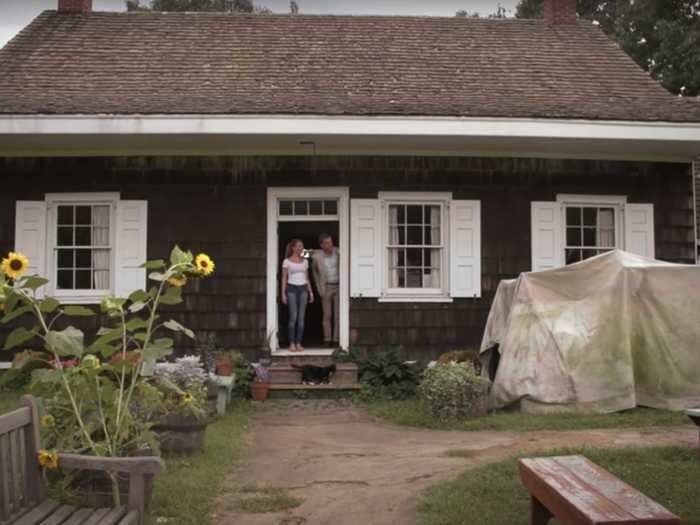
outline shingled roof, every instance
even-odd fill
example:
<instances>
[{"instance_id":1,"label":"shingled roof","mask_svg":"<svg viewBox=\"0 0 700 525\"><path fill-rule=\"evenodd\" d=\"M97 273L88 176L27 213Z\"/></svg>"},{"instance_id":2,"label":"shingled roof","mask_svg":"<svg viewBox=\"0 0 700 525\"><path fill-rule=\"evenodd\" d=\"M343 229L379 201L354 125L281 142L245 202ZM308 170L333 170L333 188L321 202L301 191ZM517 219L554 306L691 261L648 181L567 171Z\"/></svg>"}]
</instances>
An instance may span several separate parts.
<instances>
[{"instance_id":1,"label":"shingled roof","mask_svg":"<svg viewBox=\"0 0 700 525\"><path fill-rule=\"evenodd\" d=\"M357 16L253 15L210 13L157 13L151 12L70 14L45 11L0 51L0 114L281 114L446 116L700 122L700 103L680 99L667 92L589 21L551 26L540 20Z\"/></svg>"}]
</instances>

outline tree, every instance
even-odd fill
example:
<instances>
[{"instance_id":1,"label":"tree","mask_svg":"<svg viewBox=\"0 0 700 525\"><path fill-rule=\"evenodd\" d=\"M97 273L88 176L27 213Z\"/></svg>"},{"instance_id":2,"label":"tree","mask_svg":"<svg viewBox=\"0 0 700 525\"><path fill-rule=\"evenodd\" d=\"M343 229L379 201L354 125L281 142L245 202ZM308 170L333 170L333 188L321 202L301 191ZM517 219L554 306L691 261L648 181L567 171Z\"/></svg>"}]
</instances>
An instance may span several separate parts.
<instances>
[{"instance_id":1,"label":"tree","mask_svg":"<svg viewBox=\"0 0 700 525\"><path fill-rule=\"evenodd\" d=\"M270 13L269 9L255 5L252 0L143 0L126 0L127 11L145 11L149 10L158 11L199 11L222 12L261 13Z\"/></svg>"},{"instance_id":2,"label":"tree","mask_svg":"<svg viewBox=\"0 0 700 525\"><path fill-rule=\"evenodd\" d=\"M592 0L577 0L577 10L580 17L592 20L599 24L602 30L615 41L643 68L672 93L688 96L700 96L700 0L622 0L614 1ZM542 18L544 0L520 0L516 10L516 18Z\"/></svg>"},{"instance_id":3,"label":"tree","mask_svg":"<svg viewBox=\"0 0 700 525\"><path fill-rule=\"evenodd\" d=\"M290 14L295 15L299 14L300 10L298 2L295 0L291 0L290 3Z\"/></svg>"},{"instance_id":4,"label":"tree","mask_svg":"<svg viewBox=\"0 0 700 525\"><path fill-rule=\"evenodd\" d=\"M508 15L508 10L499 3L497 6L496 12L489 14L487 18L506 18ZM465 18L481 18L480 13L475 11L471 12L462 9L457 11L455 15L456 17Z\"/></svg>"}]
</instances>

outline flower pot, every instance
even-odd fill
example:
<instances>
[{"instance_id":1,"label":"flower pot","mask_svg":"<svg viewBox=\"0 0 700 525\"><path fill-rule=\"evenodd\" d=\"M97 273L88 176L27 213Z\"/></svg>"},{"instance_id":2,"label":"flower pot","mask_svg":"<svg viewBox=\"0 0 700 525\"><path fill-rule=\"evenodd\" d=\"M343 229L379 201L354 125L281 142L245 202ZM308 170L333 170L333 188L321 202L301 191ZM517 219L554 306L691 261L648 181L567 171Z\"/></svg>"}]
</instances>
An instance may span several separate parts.
<instances>
[{"instance_id":1,"label":"flower pot","mask_svg":"<svg viewBox=\"0 0 700 525\"><path fill-rule=\"evenodd\" d=\"M233 367L230 359L221 358L216 360L216 374L220 376L231 376L233 372Z\"/></svg>"},{"instance_id":2,"label":"flower pot","mask_svg":"<svg viewBox=\"0 0 700 525\"><path fill-rule=\"evenodd\" d=\"M269 383L255 382L251 384L251 393L254 401L264 401L268 398L270 385Z\"/></svg>"},{"instance_id":3,"label":"flower pot","mask_svg":"<svg viewBox=\"0 0 700 525\"><path fill-rule=\"evenodd\" d=\"M112 480L104 471L73 471L74 478L71 484L77 495L77 503L81 506L95 508L114 507ZM118 485L122 504L128 504L129 478L128 474L118 474ZM154 476L149 474L145 476L144 498L147 509L150 504L153 490ZM135 451L128 457L144 457L159 456L153 450L143 450Z\"/></svg>"},{"instance_id":4,"label":"flower pot","mask_svg":"<svg viewBox=\"0 0 700 525\"><path fill-rule=\"evenodd\" d=\"M160 418L152 428L158 438L160 445L162 451L185 453L190 453L203 449L204 445L205 430L208 423L207 421L201 421L192 416L185 416L177 414L169 414Z\"/></svg>"}]
</instances>

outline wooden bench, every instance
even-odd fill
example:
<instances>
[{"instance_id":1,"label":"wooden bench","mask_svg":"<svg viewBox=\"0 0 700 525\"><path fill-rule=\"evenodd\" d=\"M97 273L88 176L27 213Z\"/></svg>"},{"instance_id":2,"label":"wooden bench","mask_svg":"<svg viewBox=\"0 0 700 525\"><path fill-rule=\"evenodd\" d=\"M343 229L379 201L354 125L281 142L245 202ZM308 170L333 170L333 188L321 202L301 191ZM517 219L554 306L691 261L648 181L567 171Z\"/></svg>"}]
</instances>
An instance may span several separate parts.
<instances>
[{"instance_id":1,"label":"wooden bench","mask_svg":"<svg viewBox=\"0 0 700 525\"><path fill-rule=\"evenodd\" d=\"M521 479L531 496L530 520L532 525L545 525L554 517L568 525L586 524L591 525L607 524L680 525L680 519L662 506L582 456L563 456L559 457L521 459L518 463Z\"/></svg>"},{"instance_id":2,"label":"wooden bench","mask_svg":"<svg viewBox=\"0 0 700 525\"><path fill-rule=\"evenodd\" d=\"M110 472L129 475L128 504L115 508L90 509L63 505L48 499L47 493L48 489L38 461L38 453L40 449L39 419L36 401L32 396L23 396L18 409L0 416L0 525L142 525L145 513L144 489L146 477L159 473L164 467L160 459L155 457L115 458L95 457L72 454L59 454L59 468Z\"/></svg>"}]
</instances>

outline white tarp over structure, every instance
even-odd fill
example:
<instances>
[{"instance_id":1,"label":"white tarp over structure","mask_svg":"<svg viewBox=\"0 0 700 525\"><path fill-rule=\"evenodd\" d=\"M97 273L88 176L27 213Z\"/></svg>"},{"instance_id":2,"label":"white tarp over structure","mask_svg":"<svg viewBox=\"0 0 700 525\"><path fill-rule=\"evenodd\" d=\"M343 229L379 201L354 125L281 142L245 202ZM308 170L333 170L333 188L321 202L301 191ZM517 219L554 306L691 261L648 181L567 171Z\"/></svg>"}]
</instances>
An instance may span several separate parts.
<instances>
[{"instance_id":1,"label":"white tarp over structure","mask_svg":"<svg viewBox=\"0 0 700 525\"><path fill-rule=\"evenodd\" d=\"M523 274L517 279L500 283L489 316L481 348L485 371L497 345L500 359L491 394L492 405L498 409L520 401L523 411L569 410L573 411L612 412L642 406L679 410L700 405L700 266L680 265L647 259L617 250L563 268Z\"/></svg>"}]
</instances>

